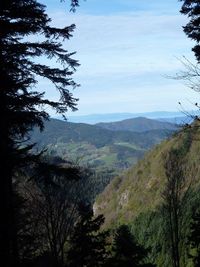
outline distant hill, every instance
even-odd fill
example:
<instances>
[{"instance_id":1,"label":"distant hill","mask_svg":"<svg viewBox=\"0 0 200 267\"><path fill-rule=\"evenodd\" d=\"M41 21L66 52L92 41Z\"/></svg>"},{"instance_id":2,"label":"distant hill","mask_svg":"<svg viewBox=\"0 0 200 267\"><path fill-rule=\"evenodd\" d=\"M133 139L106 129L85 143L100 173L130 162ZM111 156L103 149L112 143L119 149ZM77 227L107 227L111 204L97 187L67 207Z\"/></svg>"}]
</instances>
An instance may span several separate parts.
<instances>
[{"instance_id":1,"label":"distant hill","mask_svg":"<svg viewBox=\"0 0 200 267\"><path fill-rule=\"evenodd\" d=\"M42 133L37 129L35 129L32 135L33 140L41 145L56 144L59 142L65 143L72 142L88 142L97 147L101 147L106 145L120 141L134 143L138 146L144 148L148 148L158 141L163 139L163 137L168 135L177 128L168 123L158 122L159 125L163 125L163 129L156 129L153 124L157 122L149 120L149 121L153 122L151 128L151 125L145 128L141 122L141 131L139 128L139 121L138 124L138 131L142 134L138 135L137 131L131 133L126 130L115 130L114 134L110 129L104 129L96 125L92 125L81 123L72 123L55 119L51 119L50 121L45 122L45 127ZM166 130L166 134L165 131L159 130ZM120 124L122 122L117 122ZM146 136L146 141L144 140Z\"/></svg>"},{"instance_id":2,"label":"distant hill","mask_svg":"<svg viewBox=\"0 0 200 267\"><path fill-rule=\"evenodd\" d=\"M98 126L80 123L72 123L60 120L52 119L52 120L45 122L45 129L41 134L38 129L34 129L31 135L32 141L37 143L36 148L40 149L44 147L48 147L48 153L54 156L60 156L67 160L71 160L77 162L82 165L88 165L95 169L97 172L106 173L112 176L118 174L118 173L136 163L138 159L142 158L145 152L171 135L175 130L157 129L139 133L127 131L113 131L102 128Z\"/></svg>"},{"instance_id":3,"label":"distant hill","mask_svg":"<svg viewBox=\"0 0 200 267\"><path fill-rule=\"evenodd\" d=\"M99 123L95 125L105 129L115 131L126 131L139 132L143 132L153 130L177 130L178 128L178 126L174 124L167 122L154 120L142 117L138 117L136 118L128 119L116 122L104 123Z\"/></svg>"},{"instance_id":4,"label":"distant hill","mask_svg":"<svg viewBox=\"0 0 200 267\"><path fill-rule=\"evenodd\" d=\"M143 117L149 118L152 119L166 118L167 119L178 117L184 117L184 115L182 112L178 112L160 111L154 111L156 112L136 113L117 113L97 114L93 114L83 115L81 116L77 115L69 116L67 117L69 122L81 123L85 123L94 124L101 122L114 122L132 118ZM191 112L187 112L190 114L194 114L194 112L192 110Z\"/></svg>"},{"instance_id":5,"label":"distant hill","mask_svg":"<svg viewBox=\"0 0 200 267\"><path fill-rule=\"evenodd\" d=\"M178 125L181 125L179 126L192 123L193 119L192 117L188 116L181 116L183 117L179 116L181 117L166 118L159 118L157 119L158 121L167 122Z\"/></svg>"}]
</instances>

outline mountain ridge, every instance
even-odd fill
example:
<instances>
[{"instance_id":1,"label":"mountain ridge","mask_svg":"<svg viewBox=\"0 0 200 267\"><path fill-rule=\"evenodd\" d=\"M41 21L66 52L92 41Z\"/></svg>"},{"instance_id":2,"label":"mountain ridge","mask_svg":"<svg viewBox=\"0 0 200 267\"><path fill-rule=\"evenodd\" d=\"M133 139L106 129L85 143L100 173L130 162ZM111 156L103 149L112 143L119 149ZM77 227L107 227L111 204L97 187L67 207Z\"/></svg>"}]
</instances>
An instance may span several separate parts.
<instances>
[{"instance_id":1,"label":"mountain ridge","mask_svg":"<svg viewBox=\"0 0 200 267\"><path fill-rule=\"evenodd\" d=\"M121 130L126 131L139 132L143 132L151 130L156 130L160 129L165 130L165 129L170 130L177 130L178 128L178 126L174 124L167 122L160 121L147 118L143 117L136 117L138 118L133 118L120 121L116 122L104 123L99 123L95 124L95 125L108 130L117 131Z\"/></svg>"},{"instance_id":2,"label":"mountain ridge","mask_svg":"<svg viewBox=\"0 0 200 267\"><path fill-rule=\"evenodd\" d=\"M44 123L45 125L44 131L40 133L39 129L35 128L31 135L31 141L38 144L35 149L39 150L44 147L47 148L47 153L53 156L58 156L70 161L86 166L88 166L95 169L95 171L108 174L112 177L118 174L118 173L136 163L138 159L142 158L145 152L163 140L169 137L175 130L163 130L157 129L143 132L117 131L114 132L97 126L81 123L74 123L53 119Z\"/></svg>"},{"instance_id":3,"label":"mountain ridge","mask_svg":"<svg viewBox=\"0 0 200 267\"><path fill-rule=\"evenodd\" d=\"M162 200L161 196L166 182L165 165L167 156L171 149L183 149L184 171L184 175L188 181L191 179L191 184L196 188L200 186L200 168L199 164L200 160L200 153L199 155L200 146L199 142L200 138L200 124L198 127L194 126L186 130L184 129L177 133L172 138L162 142L150 151L146 153L143 159L139 160L137 164L123 173L122 175L116 176L100 195L97 198L94 207L95 213L98 214L103 213L106 219L106 227L115 227L117 224L130 223L138 216L142 213L153 211L161 204Z\"/></svg>"},{"instance_id":4,"label":"mountain ridge","mask_svg":"<svg viewBox=\"0 0 200 267\"><path fill-rule=\"evenodd\" d=\"M163 118L167 119L168 118L169 119L177 117L187 117L184 112L178 111L155 111L151 112L131 113L121 112L123 113L109 113L81 115L74 115L68 116L68 121L71 122L81 122L85 123L94 124L102 122L111 122L123 120L133 118L140 117L144 117L158 120ZM197 115L195 114L198 112L192 111L188 111L187 114Z\"/></svg>"}]
</instances>

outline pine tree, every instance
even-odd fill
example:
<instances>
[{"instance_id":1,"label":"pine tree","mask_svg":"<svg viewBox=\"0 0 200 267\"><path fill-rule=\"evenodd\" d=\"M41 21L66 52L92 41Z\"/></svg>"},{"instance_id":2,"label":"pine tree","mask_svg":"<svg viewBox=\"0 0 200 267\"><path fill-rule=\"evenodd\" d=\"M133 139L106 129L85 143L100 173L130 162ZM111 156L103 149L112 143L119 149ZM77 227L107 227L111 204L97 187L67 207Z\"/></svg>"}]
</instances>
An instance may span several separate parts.
<instances>
[{"instance_id":1,"label":"pine tree","mask_svg":"<svg viewBox=\"0 0 200 267\"><path fill-rule=\"evenodd\" d=\"M0 7L0 63L1 67L0 80L1 87L0 94L0 177L0 209L1 213L0 232L0 251L1 261L7 266L16 265L18 257L18 252L15 227L15 218L13 206L13 190L12 186L15 173L20 169L18 168L34 158L29 152L33 145L25 146L23 142L29 131L35 126L39 126L42 130L44 119L48 119L48 114L45 110L48 105L53 108L59 113L63 113L69 109L76 110L76 100L69 91L69 88L75 88L76 84L71 77L79 63L72 58L73 53L70 53L62 47L60 40L69 39L76 25L72 25L61 29L50 25L51 20L45 12L45 6L40 4L35 0L2 0ZM45 78L52 82L60 94L60 100L56 102L46 99L45 94L33 89L37 85L38 76ZM42 60L37 60L43 56L60 63L60 67L51 67L42 63ZM36 36L40 36L42 41L28 41L29 36L37 40Z\"/></svg>"},{"instance_id":2,"label":"pine tree","mask_svg":"<svg viewBox=\"0 0 200 267\"><path fill-rule=\"evenodd\" d=\"M147 256L147 250L138 244L131 233L127 225L121 225L116 231L114 236L113 247L112 245L113 256L107 261L107 265L105 266L116 267L152 267L155 266L149 263L145 263L145 259Z\"/></svg>"},{"instance_id":3,"label":"pine tree","mask_svg":"<svg viewBox=\"0 0 200 267\"><path fill-rule=\"evenodd\" d=\"M79 209L80 218L75 227L74 232L71 238L71 245L70 249L68 253L69 267L94 267L103 266L107 255L106 250L106 242L107 232L99 232L100 228L104 222L104 218L102 214L97 217L93 219L93 212L89 205L82 204Z\"/></svg>"},{"instance_id":4,"label":"pine tree","mask_svg":"<svg viewBox=\"0 0 200 267\"><path fill-rule=\"evenodd\" d=\"M193 40L197 43L192 50L195 54L197 61L200 62L200 4L199 0L182 0L180 1L184 1L181 11L182 14L187 15L190 19L189 23L184 27L184 31L189 38Z\"/></svg>"}]
</instances>

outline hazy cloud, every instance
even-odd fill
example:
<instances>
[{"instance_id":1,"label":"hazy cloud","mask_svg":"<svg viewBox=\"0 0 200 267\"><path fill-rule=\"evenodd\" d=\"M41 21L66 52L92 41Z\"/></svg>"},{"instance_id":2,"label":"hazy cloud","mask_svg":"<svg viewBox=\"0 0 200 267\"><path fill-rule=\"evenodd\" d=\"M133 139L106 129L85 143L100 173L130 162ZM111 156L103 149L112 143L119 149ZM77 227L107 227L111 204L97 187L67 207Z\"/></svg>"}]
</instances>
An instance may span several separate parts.
<instances>
[{"instance_id":1,"label":"hazy cloud","mask_svg":"<svg viewBox=\"0 0 200 267\"><path fill-rule=\"evenodd\" d=\"M81 113L97 113L97 106L105 105L103 112L114 111L118 111L120 105L121 111L149 111L161 108L163 110L176 109L181 93L186 98L190 96L190 92L182 87L184 86L174 81L169 81L162 76L165 74L174 74L182 68L181 63L176 59L184 55L192 59L191 47L192 43L186 37L182 30L182 26L186 24L186 18L179 14L178 3L174 4L174 0L169 0L167 4L157 0L115 0L115 7L113 6L114 1L100 1L102 5L98 11L99 0L91 0L82 4L82 9L74 14L70 14L65 11L58 11L58 9L50 9L50 16L53 17L53 23L58 26L63 26L75 23L77 28L74 33L74 37L70 41L66 43L66 47L71 51L77 51L76 58L80 60L81 66L78 70L75 76L76 80L82 84L75 94L80 100L79 108ZM166 94L170 92L170 96Z\"/></svg>"}]
</instances>

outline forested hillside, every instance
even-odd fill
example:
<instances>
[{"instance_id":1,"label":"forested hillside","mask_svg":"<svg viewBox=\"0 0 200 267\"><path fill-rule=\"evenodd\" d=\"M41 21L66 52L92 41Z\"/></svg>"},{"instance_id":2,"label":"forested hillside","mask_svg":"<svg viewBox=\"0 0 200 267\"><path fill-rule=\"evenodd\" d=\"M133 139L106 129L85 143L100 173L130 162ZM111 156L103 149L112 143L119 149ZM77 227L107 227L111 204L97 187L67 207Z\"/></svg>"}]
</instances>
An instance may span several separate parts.
<instances>
[{"instance_id":1,"label":"forested hillside","mask_svg":"<svg viewBox=\"0 0 200 267\"><path fill-rule=\"evenodd\" d=\"M98 126L102 128L114 131L126 131L139 132L143 132L153 130L177 130L178 128L178 126L174 124L166 122L162 122L157 120L154 120L142 117L138 117L136 118L124 120L117 122L104 123L100 123L96 124Z\"/></svg>"},{"instance_id":2,"label":"forested hillside","mask_svg":"<svg viewBox=\"0 0 200 267\"><path fill-rule=\"evenodd\" d=\"M181 227L181 260L190 267L186 243L189 237L190 225L193 212L199 210L200 174L200 156L199 152L200 148L200 126L198 121L188 128L185 128L178 133L174 134L172 139L164 141L158 145L133 167L121 175L117 176L106 188L103 193L98 196L94 207L96 214L103 213L106 219L105 227L113 228L123 224L129 224L132 230L142 244L153 248L151 256L155 261L158 266L167 266L170 264L167 258L167 247L166 243L161 241L162 235L164 234L166 221L165 217L166 195L166 190L169 190L169 175L172 175L172 182L177 181L176 186L180 186L177 192L180 198L181 211L179 212ZM169 155L173 152L175 156L171 163ZM168 196L173 197L170 193L172 189L170 189ZM172 170L169 166L174 166Z\"/></svg>"}]
</instances>

